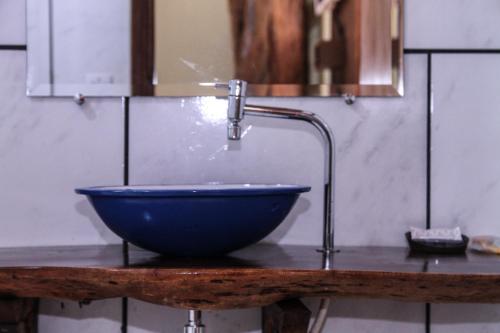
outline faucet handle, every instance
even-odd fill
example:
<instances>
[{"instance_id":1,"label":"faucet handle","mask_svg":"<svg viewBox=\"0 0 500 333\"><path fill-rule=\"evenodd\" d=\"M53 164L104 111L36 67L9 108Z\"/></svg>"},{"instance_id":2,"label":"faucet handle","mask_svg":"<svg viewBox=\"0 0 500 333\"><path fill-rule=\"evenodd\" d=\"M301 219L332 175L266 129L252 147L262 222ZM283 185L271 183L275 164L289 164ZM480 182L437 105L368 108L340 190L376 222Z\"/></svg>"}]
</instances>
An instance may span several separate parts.
<instances>
[{"instance_id":1,"label":"faucet handle","mask_svg":"<svg viewBox=\"0 0 500 333\"><path fill-rule=\"evenodd\" d=\"M247 94L247 82L242 80L236 79L229 81L229 95L232 96L242 97L245 98Z\"/></svg>"},{"instance_id":2,"label":"faucet handle","mask_svg":"<svg viewBox=\"0 0 500 333\"><path fill-rule=\"evenodd\" d=\"M216 82L215 84L215 88L220 89L228 89L229 91L228 96L246 97L247 87L247 82L242 80L237 79L233 79L226 83Z\"/></svg>"},{"instance_id":3,"label":"faucet handle","mask_svg":"<svg viewBox=\"0 0 500 333\"><path fill-rule=\"evenodd\" d=\"M229 83L217 82L215 82L214 87L217 89L229 89Z\"/></svg>"},{"instance_id":4,"label":"faucet handle","mask_svg":"<svg viewBox=\"0 0 500 333\"><path fill-rule=\"evenodd\" d=\"M228 104L227 117L228 121L227 132L227 136L229 140L239 140L241 137L241 128L239 124L244 118L244 111L246 99L247 82L242 80L231 80L227 83L220 83L216 82L214 86L219 89L228 89Z\"/></svg>"}]
</instances>

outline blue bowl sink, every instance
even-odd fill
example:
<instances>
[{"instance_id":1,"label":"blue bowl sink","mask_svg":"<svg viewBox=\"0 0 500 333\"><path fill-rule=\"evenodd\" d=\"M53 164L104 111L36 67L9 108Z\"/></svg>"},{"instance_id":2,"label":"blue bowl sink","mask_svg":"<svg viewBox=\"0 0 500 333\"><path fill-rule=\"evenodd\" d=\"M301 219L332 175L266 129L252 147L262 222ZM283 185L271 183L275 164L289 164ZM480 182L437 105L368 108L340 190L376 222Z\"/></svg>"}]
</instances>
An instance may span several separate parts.
<instances>
[{"instance_id":1,"label":"blue bowl sink","mask_svg":"<svg viewBox=\"0 0 500 333\"><path fill-rule=\"evenodd\" d=\"M139 247L165 255L180 256L214 256L224 254L258 242L270 233L285 219L301 193L310 191L310 187L291 185L184 185L93 187L76 189L76 192L87 196L100 217L109 228L123 239Z\"/></svg>"}]
</instances>

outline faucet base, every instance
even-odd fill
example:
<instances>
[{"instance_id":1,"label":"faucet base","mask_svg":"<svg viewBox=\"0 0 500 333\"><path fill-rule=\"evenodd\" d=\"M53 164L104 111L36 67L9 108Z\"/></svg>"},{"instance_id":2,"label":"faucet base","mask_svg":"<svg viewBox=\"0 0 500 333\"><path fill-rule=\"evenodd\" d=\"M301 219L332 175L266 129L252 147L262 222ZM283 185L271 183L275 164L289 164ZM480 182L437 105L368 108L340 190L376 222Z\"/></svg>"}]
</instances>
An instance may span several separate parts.
<instances>
[{"instance_id":1,"label":"faucet base","mask_svg":"<svg viewBox=\"0 0 500 333\"><path fill-rule=\"evenodd\" d=\"M336 253L340 252L340 250L332 248L326 248L328 249L322 248L324 249L317 249L316 251L323 254L322 267L323 269L328 270L334 268L332 267L333 261L333 254Z\"/></svg>"},{"instance_id":2,"label":"faucet base","mask_svg":"<svg viewBox=\"0 0 500 333\"><path fill-rule=\"evenodd\" d=\"M205 327L202 323L201 318L201 311L195 310L189 310L188 315L188 325L187 323L184 327L183 333L204 333L205 331Z\"/></svg>"}]
</instances>

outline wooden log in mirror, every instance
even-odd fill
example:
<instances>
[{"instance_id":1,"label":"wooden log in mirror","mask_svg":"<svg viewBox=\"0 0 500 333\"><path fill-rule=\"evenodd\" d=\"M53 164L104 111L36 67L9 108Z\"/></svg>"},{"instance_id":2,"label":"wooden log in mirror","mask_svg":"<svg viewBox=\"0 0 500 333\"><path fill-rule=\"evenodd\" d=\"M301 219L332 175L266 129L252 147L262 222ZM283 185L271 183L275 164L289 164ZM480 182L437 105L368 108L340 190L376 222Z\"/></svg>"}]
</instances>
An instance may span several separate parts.
<instances>
[{"instance_id":1,"label":"wooden log in mirror","mask_svg":"<svg viewBox=\"0 0 500 333\"><path fill-rule=\"evenodd\" d=\"M215 83L237 78L250 82L249 94L255 96L336 96L346 94L361 96L403 96L402 19L403 0L129 0L89 1L81 12L75 9L83 6L81 0L28 0L28 94L34 96L65 96L80 93L89 96L178 96L223 95L223 91L214 90ZM123 18L131 12L131 17Z\"/></svg>"}]
</instances>

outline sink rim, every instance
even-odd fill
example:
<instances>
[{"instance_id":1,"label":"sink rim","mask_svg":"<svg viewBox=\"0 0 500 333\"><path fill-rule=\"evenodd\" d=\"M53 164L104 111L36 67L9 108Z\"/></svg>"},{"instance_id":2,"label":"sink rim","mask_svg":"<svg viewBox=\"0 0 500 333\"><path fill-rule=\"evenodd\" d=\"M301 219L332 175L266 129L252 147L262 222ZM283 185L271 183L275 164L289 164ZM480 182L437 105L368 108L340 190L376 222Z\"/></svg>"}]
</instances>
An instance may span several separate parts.
<instances>
[{"instance_id":1,"label":"sink rim","mask_svg":"<svg viewBox=\"0 0 500 333\"><path fill-rule=\"evenodd\" d=\"M100 186L86 187L74 189L76 193L90 196L123 197L176 197L239 196L271 195L284 194L295 194L307 192L311 190L311 186L307 186L292 184L235 184L213 183L207 184L190 184L168 185L154 185Z\"/></svg>"}]
</instances>

